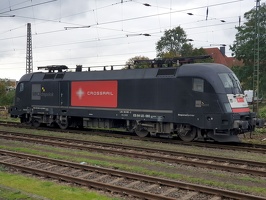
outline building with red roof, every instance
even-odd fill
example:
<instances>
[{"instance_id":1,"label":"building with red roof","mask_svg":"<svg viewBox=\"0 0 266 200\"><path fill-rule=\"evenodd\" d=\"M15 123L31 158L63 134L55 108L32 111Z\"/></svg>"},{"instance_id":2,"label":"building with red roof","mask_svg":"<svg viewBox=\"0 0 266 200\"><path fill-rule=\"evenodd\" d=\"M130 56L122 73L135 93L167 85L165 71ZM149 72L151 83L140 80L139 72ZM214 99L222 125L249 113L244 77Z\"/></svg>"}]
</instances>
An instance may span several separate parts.
<instances>
[{"instance_id":1,"label":"building with red roof","mask_svg":"<svg viewBox=\"0 0 266 200\"><path fill-rule=\"evenodd\" d=\"M206 54L211 55L214 61L214 63L217 63L225 65L229 67L230 68L234 66L242 66L244 65L242 61L235 59L237 58L231 57L227 57L225 54L225 48L223 45L220 49L216 47L214 48L204 48Z\"/></svg>"}]
</instances>

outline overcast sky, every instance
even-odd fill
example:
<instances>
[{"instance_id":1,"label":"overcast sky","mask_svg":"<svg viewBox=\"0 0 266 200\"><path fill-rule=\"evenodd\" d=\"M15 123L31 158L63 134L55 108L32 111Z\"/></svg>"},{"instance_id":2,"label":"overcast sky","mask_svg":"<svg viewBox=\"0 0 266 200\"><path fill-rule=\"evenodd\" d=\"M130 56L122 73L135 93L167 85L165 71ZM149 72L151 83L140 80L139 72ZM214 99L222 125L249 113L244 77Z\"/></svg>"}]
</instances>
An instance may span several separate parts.
<instances>
[{"instance_id":1,"label":"overcast sky","mask_svg":"<svg viewBox=\"0 0 266 200\"><path fill-rule=\"evenodd\" d=\"M235 27L239 25L239 16L241 16L241 24L245 22L244 13L255 7L255 0L189 0L185 1L173 0L0 0L0 78L19 79L26 71L27 23L31 23L33 60L33 71L37 72L37 67L49 65L66 65L73 69L78 63L84 67L106 65L122 65L130 58L141 55L152 59L156 57L156 43L163 34L165 30L180 26L185 30L188 39L192 39L192 45L196 48L219 47L220 44L226 44L226 54L230 57L229 45L233 44L236 32ZM205 15L208 7L208 16ZM142 34L151 34L148 37ZM266 0L260 1L264 4Z\"/></svg>"}]
</instances>

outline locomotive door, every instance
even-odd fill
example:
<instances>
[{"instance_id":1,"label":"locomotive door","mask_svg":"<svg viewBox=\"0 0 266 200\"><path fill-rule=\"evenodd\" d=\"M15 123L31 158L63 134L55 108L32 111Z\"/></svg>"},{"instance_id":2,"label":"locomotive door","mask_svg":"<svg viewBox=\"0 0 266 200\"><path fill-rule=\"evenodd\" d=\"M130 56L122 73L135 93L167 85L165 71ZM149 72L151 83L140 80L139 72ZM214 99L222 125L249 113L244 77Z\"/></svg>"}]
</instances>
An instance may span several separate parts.
<instances>
[{"instance_id":1,"label":"locomotive door","mask_svg":"<svg viewBox=\"0 0 266 200\"><path fill-rule=\"evenodd\" d=\"M22 108L31 107L31 102L32 98L31 91L31 86L30 82L26 81L28 82L20 82L16 88L16 94L15 103L16 105L21 107Z\"/></svg>"},{"instance_id":2,"label":"locomotive door","mask_svg":"<svg viewBox=\"0 0 266 200\"><path fill-rule=\"evenodd\" d=\"M69 92L70 90L69 86L69 82L62 81L58 83L61 85L59 85L60 91L59 105L62 106L69 106L70 99L69 101L70 96Z\"/></svg>"}]
</instances>

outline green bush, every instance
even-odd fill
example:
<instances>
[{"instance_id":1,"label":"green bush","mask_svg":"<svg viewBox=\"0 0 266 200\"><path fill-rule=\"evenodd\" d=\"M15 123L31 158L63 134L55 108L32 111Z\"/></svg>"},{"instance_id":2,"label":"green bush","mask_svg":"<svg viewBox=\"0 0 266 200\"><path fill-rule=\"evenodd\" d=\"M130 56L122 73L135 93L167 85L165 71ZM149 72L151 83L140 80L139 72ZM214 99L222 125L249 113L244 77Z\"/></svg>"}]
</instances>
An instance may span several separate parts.
<instances>
[{"instance_id":1,"label":"green bush","mask_svg":"<svg viewBox=\"0 0 266 200\"><path fill-rule=\"evenodd\" d=\"M259 109L259 114L257 115L261 118L262 118L266 119L266 105L262 105Z\"/></svg>"},{"instance_id":2,"label":"green bush","mask_svg":"<svg viewBox=\"0 0 266 200\"><path fill-rule=\"evenodd\" d=\"M13 91L7 91L1 94L0 97L0 106L11 106L13 103L15 95L15 90L11 90Z\"/></svg>"},{"instance_id":3,"label":"green bush","mask_svg":"<svg viewBox=\"0 0 266 200\"><path fill-rule=\"evenodd\" d=\"M12 85L10 81L6 79L0 79L0 106L10 106L14 103L13 102L15 95L15 89Z\"/></svg>"}]
</instances>

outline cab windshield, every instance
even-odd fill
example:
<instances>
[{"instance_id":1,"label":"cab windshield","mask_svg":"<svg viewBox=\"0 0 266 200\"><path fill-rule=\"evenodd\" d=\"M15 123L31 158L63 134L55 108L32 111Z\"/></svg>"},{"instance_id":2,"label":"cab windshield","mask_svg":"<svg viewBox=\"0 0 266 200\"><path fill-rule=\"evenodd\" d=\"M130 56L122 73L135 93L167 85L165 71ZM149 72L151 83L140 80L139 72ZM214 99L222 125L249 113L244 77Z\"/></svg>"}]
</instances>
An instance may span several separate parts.
<instances>
[{"instance_id":1,"label":"cab windshield","mask_svg":"<svg viewBox=\"0 0 266 200\"><path fill-rule=\"evenodd\" d=\"M227 94L242 94L242 91L240 83L238 79L235 75L234 73L219 73L221 74L217 74L219 75L220 79L222 82L224 87Z\"/></svg>"}]
</instances>

